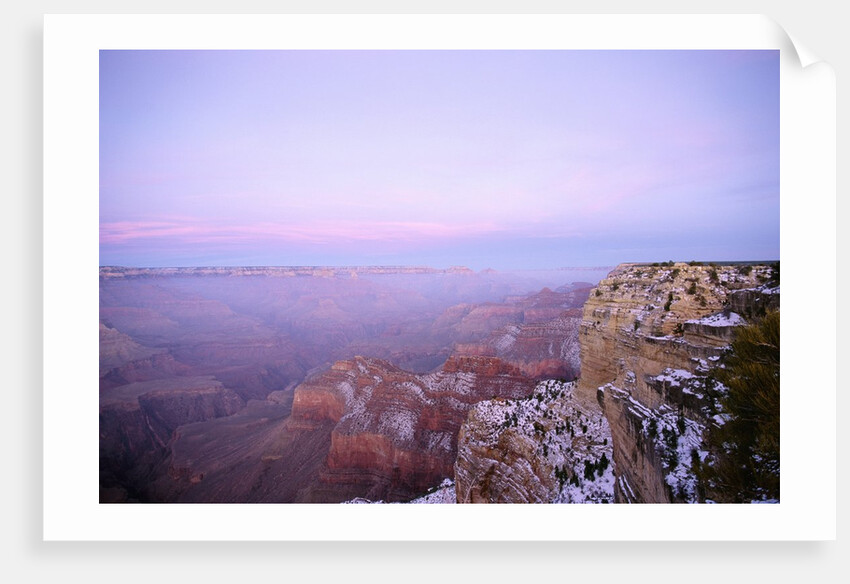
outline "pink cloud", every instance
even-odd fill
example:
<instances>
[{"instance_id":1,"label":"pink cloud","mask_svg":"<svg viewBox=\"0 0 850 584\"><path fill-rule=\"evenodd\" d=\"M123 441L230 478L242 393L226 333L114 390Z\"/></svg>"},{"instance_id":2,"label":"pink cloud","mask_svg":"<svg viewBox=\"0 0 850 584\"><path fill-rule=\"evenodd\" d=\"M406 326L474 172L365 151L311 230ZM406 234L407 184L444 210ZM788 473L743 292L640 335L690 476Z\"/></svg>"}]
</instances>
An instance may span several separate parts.
<instances>
[{"instance_id":1,"label":"pink cloud","mask_svg":"<svg viewBox=\"0 0 850 584\"><path fill-rule=\"evenodd\" d=\"M180 236L190 236L194 234L203 233L204 228L194 225L157 221L124 221L100 224L100 237L101 243L118 244L137 239L144 239Z\"/></svg>"},{"instance_id":2,"label":"pink cloud","mask_svg":"<svg viewBox=\"0 0 850 584\"><path fill-rule=\"evenodd\" d=\"M493 223L467 223L451 224L432 222L400 221L323 221L295 225L283 223L267 222L252 224L191 223L174 219L174 221L127 221L102 223L100 229L100 240L102 244L118 245L136 240L176 240L189 244L218 243L256 241L276 241L307 244L319 244L349 242L391 242L406 243L438 239L463 239L495 233L502 233L508 230Z\"/></svg>"}]
</instances>

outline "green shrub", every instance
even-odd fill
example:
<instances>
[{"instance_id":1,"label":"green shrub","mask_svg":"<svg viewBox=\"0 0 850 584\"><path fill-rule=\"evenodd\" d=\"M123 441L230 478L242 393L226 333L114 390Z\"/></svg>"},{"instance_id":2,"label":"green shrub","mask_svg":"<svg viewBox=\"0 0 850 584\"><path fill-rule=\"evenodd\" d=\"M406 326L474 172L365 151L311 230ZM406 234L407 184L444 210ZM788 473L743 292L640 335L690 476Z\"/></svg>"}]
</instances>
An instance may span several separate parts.
<instances>
[{"instance_id":1,"label":"green shrub","mask_svg":"<svg viewBox=\"0 0 850 584\"><path fill-rule=\"evenodd\" d=\"M720 399L721 409L731 417L725 424L711 428L707 440L710 452L711 464L704 464L699 477L709 497L720 502L747 502L766 499L779 499L780 379L779 359L780 355L780 320L778 311L772 311L754 324L738 328L730 351L723 360L724 367L716 370L716 377L729 389Z\"/></svg>"}]
</instances>

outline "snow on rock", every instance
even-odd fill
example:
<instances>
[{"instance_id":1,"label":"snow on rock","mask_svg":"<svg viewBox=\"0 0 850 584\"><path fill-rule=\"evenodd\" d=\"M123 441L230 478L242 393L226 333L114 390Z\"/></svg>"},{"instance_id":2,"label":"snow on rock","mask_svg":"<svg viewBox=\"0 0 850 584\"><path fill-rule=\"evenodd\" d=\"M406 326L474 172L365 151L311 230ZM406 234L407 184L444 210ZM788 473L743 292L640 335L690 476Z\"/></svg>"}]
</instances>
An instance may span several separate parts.
<instances>
[{"instance_id":1,"label":"snow on rock","mask_svg":"<svg viewBox=\"0 0 850 584\"><path fill-rule=\"evenodd\" d=\"M674 386L680 386L682 381L691 379L695 376L689 371L681 369L667 369L661 374L655 377L656 380L667 382Z\"/></svg>"},{"instance_id":2,"label":"snow on rock","mask_svg":"<svg viewBox=\"0 0 850 584\"><path fill-rule=\"evenodd\" d=\"M661 459L664 471L664 480L670 489L671 499L679 501L693 503L698 501L696 469L705 459L708 454L703 441L705 426L692 419L688 418L666 406L664 406L643 420L642 433L653 444Z\"/></svg>"},{"instance_id":3,"label":"snow on rock","mask_svg":"<svg viewBox=\"0 0 850 584\"><path fill-rule=\"evenodd\" d=\"M687 323L707 326L724 327L745 325L747 322L742 316L734 312L721 312L698 319L694 319L686 321Z\"/></svg>"},{"instance_id":4,"label":"snow on rock","mask_svg":"<svg viewBox=\"0 0 850 584\"><path fill-rule=\"evenodd\" d=\"M449 478L445 478L439 485L431 489L425 494L406 503L397 502L392 504L456 504L456 495L455 484L453 480ZM362 497L358 497L347 501L343 501L342 504L385 504L385 501L381 500L373 501Z\"/></svg>"},{"instance_id":5,"label":"snow on rock","mask_svg":"<svg viewBox=\"0 0 850 584\"><path fill-rule=\"evenodd\" d=\"M682 502L698 500L694 469L705 458L707 429L724 423L720 402L727 391L715 374L740 327L756 319L767 311L780 309L775 267L765 264L712 264L673 262L651 264L621 264L600 281L584 305L580 334L581 376L576 392L581 401L599 403L610 425L614 447L615 492L618 502Z\"/></svg>"},{"instance_id":6,"label":"snow on rock","mask_svg":"<svg viewBox=\"0 0 850 584\"><path fill-rule=\"evenodd\" d=\"M548 380L539 383L531 397L514 400L491 400L478 403L471 411L460 432L455 476L459 502L570 503L613 503L614 482L610 428L600 412L579 404L572 398L576 383Z\"/></svg>"},{"instance_id":7,"label":"snow on rock","mask_svg":"<svg viewBox=\"0 0 850 584\"><path fill-rule=\"evenodd\" d=\"M334 424L330 430L330 443L321 482L345 493L345 497L361 495L393 501L406 500L453 473L457 443L457 433L470 408L480 400L526 396L534 389L534 382L517 374L515 369L493 357L457 357L440 371L424 376L404 371L385 361L361 357L335 363L330 370L296 388L292 418L299 428L313 429L320 424Z\"/></svg>"},{"instance_id":8,"label":"snow on rock","mask_svg":"<svg viewBox=\"0 0 850 584\"><path fill-rule=\"evenodd\" d=\"M454 480L447 478L433 491L423 496L410 501L411 504L456 504L456 492Z\"/></svg>"}]
</instances>

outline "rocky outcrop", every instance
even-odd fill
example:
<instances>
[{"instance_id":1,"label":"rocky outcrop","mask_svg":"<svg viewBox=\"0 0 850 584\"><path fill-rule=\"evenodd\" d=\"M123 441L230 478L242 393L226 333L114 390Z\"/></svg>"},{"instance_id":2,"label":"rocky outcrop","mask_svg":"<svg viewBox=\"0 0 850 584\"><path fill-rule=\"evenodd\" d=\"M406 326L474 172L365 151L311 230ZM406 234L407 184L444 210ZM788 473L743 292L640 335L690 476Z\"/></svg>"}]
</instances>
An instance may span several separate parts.
<instances>
[{"instance_id":1,"label":"rocky outcrop","mask_svg":"<svg viewBox=\"0 0 850 584\"><path fill-rule=\"evenodd\" d=\"M551 380L538 384L533 395L519 400L499 399L482 402L473 407L460 430L457 459L455 465L455 484L458 503L612 503L614 480L611 464L612 452L611 437L607 422L598 410L585 408L571 397L575 384Z\"/></svg>"},{"instance_id":2,"label":"rocky outcrop","mask_svg":"<svg viewBox=\"0 0 850 584\"><path fill-rule=\"evenodd\" d=\"M144 393L138 397L139 406L145 411L152 426L160 426L168 435L182 425L214 418L230 416L244 407L245 403L235 392L218 384L188 388L156 390Z\"/></svg>"},{"instance_id":3,"label":"rocky outcrop","mask_svg":"<svg viewBox=\"0 0 850 584\"><path fill-rule=\"evenodd\" d=\"M577 377L580 369L578 330L582 320L580 309L571 309L562 312L555 318L541 322L506 326L494 332L482 342L458 344L455 351L459 354L489 356L495 357L514 366L523 374L533 379L542 379L563 378L570 381Z\"/></svg>"},{"instance_id":4,"label":"rocky outcrop","mask_svg":"<svg viewBox=\"0 0 850 584\"><path fill-rule=\"evenodd\" d=\"M173 443L166 478L158 482L160 495L174 501L339 502L359 498L392 502L409 500L454 474L458 429L474 403L497 396L517 398L529 395L535 384L517 373L517 369L491 358L475 357L449 359L442 371L418 376L378 359L358 357L342 361L295 388L289 418L246 421L247 411L228 418L180 427ZM223 444L240 452L231 465ZM233 479L232 464L242 469L239 481ZM219 441L223 445L215 457L208 453ZM216 437L212 440L201 441L200 435Z\"/></svg>"},{"instance_id":5,"label":"rocky outcrop","mask_svg":"<svg viewBox=\"0 0 850 584\"><path fill-rule=\"evenodd\" d=\"M697 265L680 263L657 266L623 264L602 280L585 305L580 334L582 372L576 395L583 404L599 403L611 429L616 477L615 500L623 502L691 502L698 499L694 469L707 455L702 443L706 428L715 421L718 388L711 373L732 340L735 327L748 323L746 318L778 303L778 289L767 286L772 269L765 265Z\"/></svg>"},{"instance_id":6,"label":"rocky outcrop","mask_svg":"<svg viewBox=\"0 0 850 584\"><path fill-rule=\"evenodd\" d=\"M449 359L440 372L416 377L384 362L362 358L337 363L329 373L316 380L303 384L296 391L292 417L293 422L325 416L335 421L326 463L313 494L316 500L345 500L355 496L392 501L409 499L452 475L457 446L457 432L469 409L480 400L496 396L519 397L528 395L533 385L514 368L495 359L471 357Z\"/></svg>"},{"instance_id":7,"label":"rocky outcrop","mask_svg":"<svg viewBox=\"0 0 850 584\"><path fill-rule=\"evenodd\" d=\"M580 368L578 330L582 320L582 306L587 299L590 287L579 285L556 291L545 288L536 294L508 299L506 305L517 312L512 322L493 331L483 340L473 343L458 343L455 348L457 354L495 357L516 367L525 375L537 380L559 378L570 380L577 378Z\"/></svg>"}]
</instances>

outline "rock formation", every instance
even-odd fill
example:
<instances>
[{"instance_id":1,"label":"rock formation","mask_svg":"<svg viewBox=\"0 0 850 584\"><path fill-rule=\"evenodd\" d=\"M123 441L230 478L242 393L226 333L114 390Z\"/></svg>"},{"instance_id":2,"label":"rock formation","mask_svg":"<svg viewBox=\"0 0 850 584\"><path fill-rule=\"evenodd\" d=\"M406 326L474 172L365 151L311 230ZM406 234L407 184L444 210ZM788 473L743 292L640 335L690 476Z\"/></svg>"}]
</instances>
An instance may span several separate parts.
<instances>
[{"instance_id":1,"label":"rock formation","mask_svg":"<svg viewBox=\"0 0 850 584\"><path fill-rule=\"evenodd\" d=\"M651 266L632 264L621 265L600 282L585 304L580 334L582 372L576 395L586 405L597 399L611 428L616 478L615 494L617 502L692 502L698 500L694 470L706 456L703 439L708 424L717 423L717 386L711 373L731 341L734 329L768 308L778 309L779 289L769 286L771 267L764 265L698 265L680 263Z\"/></svg>"},{"instance_id":2,"label":"rock formation","mask_svg":"<svg viewBox=\"0 0 850 584\"><path fill-rule=\"evenodd\" d=\"M495 359L481 358L450 358L439 372L420 376L411 375L385 362L358 357L352 360L336 363L330 372L297 388L291 418L292 427L329 419L334 422L326 464L321 471L318 483L311 494L313 500L344 500L354 495L393 501L409 499L453 474L453 465L457 449L457 432L470 407L482 399L498 396L519 397L530 393L532 384L515 369Z\"/></svg>"},{"instance_id":3,"label":"rock formation","mask_svg":"<svg viewBox=\"0 0 850 584\"><path fill-rule=\"evenodd\" d=\"M607 423L597 408L588 408L573 399L574 383L551 380L538 383L533 395L522 399L498 399L481 402L474 407L460 430L457 460L455 464L455 485L458 503L612 503L614 479L611 464L612 453L611 436Z\"/></svg>"},{"instance_id":4,"label":"rock formation","mask_svg":"<svg viewBox=\"0 0 850 584\"><path fill-rule=\"evenodd\" d=\"M528 396L534 383L521 375L516 368L489 357L461 357L449 359L440 372L417 376L378 359L358 357L335 363L331 369L295 387L289 418L249 419L249 413L181 428L172 444L166 479L158 481L158 496L180 501L339 502L360 497L376 500L407 501L453 475L458 429L472 406L483 399ZM232 479L231 459L242 470L238 482ZM239 455L224 451L225 443Z\"/></svg>"},{"instance_id":5,"label":"rock formation","mask_svg":"<svg viewBox=\"0 0 850 584\"><path fill-rule=\"evenodd\" d=\"M506 300L504 307L512 310L513 317L509 323L493 331L484 340L473 343L457 343L455 350L457 354L492 356L515 366L525 375L534 379L552 379L561 378L572 380L577 377L580 369L578 331L582 317L582 308L590 290L589 286L576 285L555 292L545 287L540 293Z\"/></svg>"},{"instance_id":6,"label":"rock formation","mask_svg":"<svg viewBox=\"0 0 850 584\"><path fill-rule=\"evenodd\" d=\"M581 309L570 309L562 312L559 316L543 322L508 325L493 332L483 342L458 344L455 351L459 354L489 356L496 357L516 367L525 375L533 379L561 378L572 380L577 377L580 369L578 331L581 321Z\"/></svg>"},{"instance_id":7,"label":"rock formation","mask_svg":"<svg viewBox=\"0 0 850 584\"><path fill-rule=\"evenodd\" d=\"M394 500L420 493L430 481L452 476L452 461L431 451L438 445L456 448L456 433L469 407L478 400L530 391L533 377L552 375L573 378L577 312L590 287L575 285L526 294L536 277L457 269L439 270L412 268L148 268L102 268L100 287L102 482L104 499L175 500L337 500L340 496L374 494ZM325 373L331 383L334 362L353 362L353 355L370 355L388 381L375 386L365 411L384 412L355 429L346 404L313 384ZM399 419L417 418L413 442L381 425L394 416ZM220 396L179 394L200 379L212 382ZM219 407L211 404L226 391L239 398ZM244 454L240 459L225 453L226 443ZM469 352L454 350L459 341L469 344ZM378 469L365 480L367 462ZM296 393L292 389L307 378L312 380ZM559 272L546 278L569 277ZM428 445L421 454L418 440ZM318 410L310 414L310 399Z\"/></svg>"}]
</instances>

